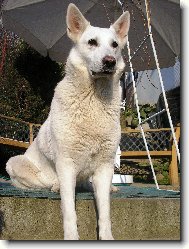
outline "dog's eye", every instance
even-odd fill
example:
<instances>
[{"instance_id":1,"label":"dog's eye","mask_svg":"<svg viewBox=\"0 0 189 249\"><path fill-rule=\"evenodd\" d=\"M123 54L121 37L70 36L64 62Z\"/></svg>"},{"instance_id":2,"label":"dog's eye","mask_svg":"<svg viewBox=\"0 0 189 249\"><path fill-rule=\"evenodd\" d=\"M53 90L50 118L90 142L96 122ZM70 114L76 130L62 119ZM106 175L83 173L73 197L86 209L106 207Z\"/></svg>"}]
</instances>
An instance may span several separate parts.
<instances>
[{"instance_id":1,"label":"dog's eye","mask_svg":"<svg viewBox=\"0 0 189 249\"><path fill-rule=\"evenodd\" d=\"M90 39L88 42L89 45L93 46L97 46L98 44L96 40L94 39Z\"/></svg>"},{"instance_id":2,"label":"dog's eye","mask_svg":"<svg viewBox=\"0 0 189 249\"><path fill-rule=\"evenodd\" d=\"M113 49L114 48L118 47L118 44L115 40L112 44Z\"/></svg>"}]
</instances>

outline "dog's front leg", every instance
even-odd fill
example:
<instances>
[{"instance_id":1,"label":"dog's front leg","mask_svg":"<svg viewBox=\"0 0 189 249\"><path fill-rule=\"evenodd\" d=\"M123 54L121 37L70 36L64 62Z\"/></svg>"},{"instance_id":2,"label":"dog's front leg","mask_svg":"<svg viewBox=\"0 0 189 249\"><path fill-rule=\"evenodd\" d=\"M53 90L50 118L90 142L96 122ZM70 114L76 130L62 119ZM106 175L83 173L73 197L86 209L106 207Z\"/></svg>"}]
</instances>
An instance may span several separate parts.
<instances>
[{"instance_id":1,"label":"dog's front leg","mask_svg":"<svg viewBox=\"0 0 189 249\"><path fill-rule=\"evenodd\" d=\"M77 229L77 218L75 208L75 196L76 176L76 168L74 163L72 159L64 158L59 158L56 164L56 168L60 184L61 205L61 207L63 214L64 237L64 240L78 240L79 238L78 232Z\"/></svg>"},{"instance_id":2,"label":"dog's front leg","mask_svg":"<svg viewBox=\"0 0 189 249\"><path fill-rule=\"evenodd\" d=\"M113 172L113 163L111 164L104 164L98 168L93 176L93 186L97 205L98 211L98 215L99 235L99 239L102 240L112 240L114 239L112 235L111 229L110 208L110 192L112 180Z\"/></svg>"}]
</instances>

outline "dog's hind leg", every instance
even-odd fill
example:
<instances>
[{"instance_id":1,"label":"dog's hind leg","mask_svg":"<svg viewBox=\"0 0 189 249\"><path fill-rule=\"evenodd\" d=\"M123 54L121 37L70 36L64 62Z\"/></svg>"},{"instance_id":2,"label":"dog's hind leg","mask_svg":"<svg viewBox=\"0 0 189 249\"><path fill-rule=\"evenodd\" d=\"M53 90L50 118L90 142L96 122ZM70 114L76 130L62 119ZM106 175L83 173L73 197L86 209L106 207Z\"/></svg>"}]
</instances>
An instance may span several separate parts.
<instances>
[{"instance_id":1,"label":"dog's hind leg","mask_svg":"<svg viewBox=\"0 0 189 249\"><path fill-rule=\"evenodd\" d=\"M6 170L10 176L12 181L12 184L17 187L25 189L31 188L29 189L37 188L39 189L47 187L48 186L45 186L43 182L40 181L40 172L38 168L25 156L23 155L18 155L20 156L16 156L9 159L6 166Z\"/></svg>"}]
</instances>

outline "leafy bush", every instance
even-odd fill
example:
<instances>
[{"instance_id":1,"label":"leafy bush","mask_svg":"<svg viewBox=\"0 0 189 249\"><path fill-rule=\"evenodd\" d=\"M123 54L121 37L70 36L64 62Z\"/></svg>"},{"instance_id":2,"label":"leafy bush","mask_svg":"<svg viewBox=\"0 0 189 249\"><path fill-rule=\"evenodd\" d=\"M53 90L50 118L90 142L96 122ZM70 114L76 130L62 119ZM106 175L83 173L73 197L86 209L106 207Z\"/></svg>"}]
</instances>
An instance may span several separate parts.
<instances>
[{"instance_id":1,"label":"leafy bush","mask_svg":"<svg viewBox=\"0 0 189 249\"><path fill-rule=\"evenodd\" d=\"M138 122L138 116L136 108L132 109L134 108L127 107L129 108L126 107L125 111L122 111L121 115L122 121L122 125L124 121L122 120L125 120L125 124L128 118L131 118L131 128L135 128L137 127L139 123ZM140 110L140 116L142 121L143 121L149 117L151 113L152 113L156 111L156 105L144 104L146 105L141 105L139 106Z\"/></svg>"},{"instance_id":2,"label":"leafy bush","mask_svg":"<svg viewBox=\"0 0 189 249\"><path fill-rule=\"evenodd\" d=\"M0 95L0 114L16 117L29 122L38 123L42 123L46 119L49 112L50 103L54 93L54 89L56 85L64 76L64 68L62 64L59 64L46 57L42 56L28 45L13 34L11 33L7 33L7 42L6 57L0 77L1 88ZM1 46L3 43L3 38L5 37L5 33L1 29L0 36ZM1 50L0 57L2 52Z\"/></svg>"}]
</instances>

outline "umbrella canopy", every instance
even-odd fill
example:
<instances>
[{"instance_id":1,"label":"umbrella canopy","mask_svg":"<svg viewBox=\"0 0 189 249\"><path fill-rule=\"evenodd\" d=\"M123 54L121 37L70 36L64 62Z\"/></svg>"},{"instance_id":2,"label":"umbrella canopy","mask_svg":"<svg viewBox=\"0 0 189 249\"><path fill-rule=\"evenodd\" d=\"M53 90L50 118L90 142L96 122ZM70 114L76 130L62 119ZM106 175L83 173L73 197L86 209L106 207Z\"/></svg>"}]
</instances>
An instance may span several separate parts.
<instances>
[{"instance_id":1,"label":"umbrella canopy","mask_svg":"<svg viewBox=\"0 0 189 249\"><path fill-rule=\"evenodd\" d=\"M3 7L3 25L7 30L11 30L24 40L41 54L44 56L48 56L53 60L60 62L65 62L72 45L66 34L66 13L68 5L71 2L67 0L5 0ZM168 67L174 65L176 56L180 56L180 5L178 0L150 0L152 31L155 42L160 65L161 68ZM128 0L123 3L124 10L128 10L131 15L131 27L129 33L129 38L131 50L133 56L132 61L134 70L139 71L156 68L153 53L148 35L145 5L144 0ZM117 0L72 0L90 22L92 26L108 27L122 14L122 10L121 6ZM127 55L127 50L125 47L123 54ZM129 63L127 63L127 71L129 71ZM127 61L127 56L125 56L125 60ZM145 42L142 41L146 38Z\"/></svg>"}]
</instances>

